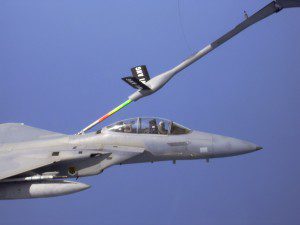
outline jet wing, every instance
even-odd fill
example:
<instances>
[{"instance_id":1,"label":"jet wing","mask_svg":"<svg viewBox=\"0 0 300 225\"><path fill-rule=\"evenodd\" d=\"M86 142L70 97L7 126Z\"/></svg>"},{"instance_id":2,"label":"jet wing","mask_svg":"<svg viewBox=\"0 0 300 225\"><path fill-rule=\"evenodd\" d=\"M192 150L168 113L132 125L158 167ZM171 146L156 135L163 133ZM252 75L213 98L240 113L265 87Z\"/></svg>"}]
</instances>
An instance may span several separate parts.
<instances>
[{"instance_id":1,"label":"jet wing","mask_svg":"<svg viewBox=\"0 0 300 225\"><path fill-rule=\"evenodd\" d=\"M135 156L142 154L145 150L144 148L135 147L123 146L105 146L103 150L103 152L108 153L110 153L110 156L105 159L101 162L101 169L103 170L111 166L116 164L120 164L125 161Z\"/></svg>"},{"instance_id":2,"label":"jet wing","mask_svg":"<svg viewBox=\"0 0 300 225\"><path fill-rule=\"evenodd\" d=\"M57 160L53 157L52 158L50 153L33 153L31 154L26 151L14 151L10 152L3 152L0 156L0 180L13 176L39 168L53 163Z\"/></svg>"},{"instance_id":3,"label":"jet wing","mask_svg":"<svg viewBox=\"0 0 300 225\"><path fill-rule=\"evenodd\" d=\"M22 149L6 151L0 153L0 180L21 174L43 167L56 163L61 162L73 160L83 160L92 157L95 155L104 154L97 150L90 150L86 149L81 151L75 151L66 146L56 146L54 147L50 147L42 151L38 148L32 149Z\"/></svg>"},{"instance_id":4,"label":"jet wing","mask_svg":"<svg viewBox=\"0 0 300 225\"><path fill-rule=\"evenodd\" d=\"M58 133L41 129L24 125L23 123L6 123L4 124L0 124L0 144L3 143L10 143L28 141L40 139L42 139L54 137L63 136L63 134Z\"/></svg>"},{"instance_id":5,"label":"jet wing","mask_svg":"<svg viewBox=\"0 0 300 225\"><path fill-rule=\"evenodd\" d=\"M17 150L11 149L7 150L0 151L0 180L13 176L54 163L57 159L51 155L51 150L45 152L35 151L32 149L19 149ZM65 135L57 133L28 126L21 123L6 123L4 124L0 124L0 145L10 145L11 143L15 143L35 140L61 137Z\"/></svg>"}]
</instances>

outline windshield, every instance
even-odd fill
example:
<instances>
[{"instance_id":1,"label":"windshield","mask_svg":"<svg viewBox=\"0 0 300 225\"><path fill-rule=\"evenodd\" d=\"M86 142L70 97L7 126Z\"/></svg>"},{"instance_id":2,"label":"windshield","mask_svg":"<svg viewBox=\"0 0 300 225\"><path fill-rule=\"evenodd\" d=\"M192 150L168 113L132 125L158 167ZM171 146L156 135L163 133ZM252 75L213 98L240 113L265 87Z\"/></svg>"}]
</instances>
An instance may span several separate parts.
<instances>
[{"instance_id":1,"label":"windshield","mask_svg":"<svg viewBox=\"0 0 300 225\"><path fill-rule=\"evenodd\" d=\"M107 130L115 132L130 133L137 133L138 125L138 118L133 118L135 119L130 119L122 121L117 122L114 124L110 125L106 127Z\"/></svg>"},{"instance_id":2,"label":"windshield","mask_svg":"<svg viewBox=\"0 0 300 225\"><path fill-rule=\"evenodd\" d=\"M190 130L181 125L177 124L173 122L172 125L171 130L171 134L174 135L186 134L190 133Z\"/></svg>"},{"instance_id":3,"label":"windshield","mask_svg":"<svg viewBox=\"0 0 300 225\"><path fill-rule=\"evenodd\" d=\"M160 118L131 118L133 119L129 119L117 122L104 128L104 130L114 132L127 133L146 134L169 135L174 135L187 134L191 132L188 128L186 128L183 126L168 120ZM99 133L101 132L96 132Z\"/></svg>"}]
</instances>

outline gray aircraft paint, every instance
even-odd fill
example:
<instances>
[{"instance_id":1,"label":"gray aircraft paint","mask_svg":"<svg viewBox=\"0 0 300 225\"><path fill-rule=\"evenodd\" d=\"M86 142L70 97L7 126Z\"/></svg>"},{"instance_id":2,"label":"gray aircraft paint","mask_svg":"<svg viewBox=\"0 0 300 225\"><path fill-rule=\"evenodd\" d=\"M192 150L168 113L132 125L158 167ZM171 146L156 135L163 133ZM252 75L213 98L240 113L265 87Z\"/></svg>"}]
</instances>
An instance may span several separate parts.
<instances>
[{"instance_id":1,"label":"gray aircraft paint","mask_svg":"<svg viewBox=\"0 0 300 225\"><path fill-rule=\"evenodd\" d=\"M47 131L19 124L1 124L0 129L4 132L3 127L10 131L5 135L13 135L22 137L20 142L2 141L0 149L0 163L1 167L0 176L0 199L11 199L26 198L49 197L72 193L89 188L86 184L74 183L65 181L57 180L63 178L75 178L96 175L113 165L163 161L169 160L204 159L229 156L243 154L259 150L261 147L251 143L227 137L196 131L190 131L186 134L162 134L127 133L112 131L104 127L101 132L91 133L84 135L66 135L50 132L49 136ZM185 128L185 132L189 131ZM159 118L156 120L163 120Z\"/></svg>"},{"instance_id":2,"label":"gray aircraft paint","mask_svg":"<svg viewBox=\"0 0 300 225\"><path fill-rule=\"evenodd\" d=\"M12 199L29 198L50 197L73 193L90 188L85 184L61 180L62 179L96 175L113 165L127 164L170 160L205 159L234 156L248 153L263 149L259 146L243 140L197 131L188 131L184 128L183 133L175 134L170 131L166 134L129 133L112 131L106 127L101 132L89 133L82 135L67 135L35 128L23 124L9 123L0 125L0 199ZM154 93L167 83L174 75L251 25L284 8L300 6L300 0L278 0L272 2L216 41L209 45L174 68L149 80L146 84L150 87L151 91L138 91L128 98L135 101L142 97Z\"/></svg>"}]
</instances>

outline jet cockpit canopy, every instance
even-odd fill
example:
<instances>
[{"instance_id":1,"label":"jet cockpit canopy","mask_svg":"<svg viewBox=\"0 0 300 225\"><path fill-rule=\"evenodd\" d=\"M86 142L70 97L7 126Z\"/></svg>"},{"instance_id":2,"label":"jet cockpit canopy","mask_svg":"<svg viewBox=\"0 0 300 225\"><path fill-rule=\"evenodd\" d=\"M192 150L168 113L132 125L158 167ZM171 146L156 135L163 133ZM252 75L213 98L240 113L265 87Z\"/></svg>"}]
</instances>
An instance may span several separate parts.
<instances>
[{"instance_id":1,"label":"jet cockpit canopy","mask_svg":"<svg viewBox=\"0 0 300 225\"><path fill-rule=\"evenodd\" d=\"M171 135L176 135L187 134L191 132L191 130L187 128L172 121L160 118L130 118L132 119L128 119L120 121L119 121L111 125L107 126L102 129L103 132L107 131L112 132L126 133L145 134Z\"/></svg>"}]
</instances>

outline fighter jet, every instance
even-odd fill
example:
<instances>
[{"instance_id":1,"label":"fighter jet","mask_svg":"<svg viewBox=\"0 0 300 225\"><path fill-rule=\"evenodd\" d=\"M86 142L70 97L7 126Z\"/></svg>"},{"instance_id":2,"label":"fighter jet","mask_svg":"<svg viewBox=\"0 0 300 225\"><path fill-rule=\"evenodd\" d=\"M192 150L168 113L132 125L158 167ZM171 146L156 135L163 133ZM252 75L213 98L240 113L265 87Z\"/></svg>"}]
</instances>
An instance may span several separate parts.
<instances>
[{"instance_id":1,"label":"fighter jet","mask_svg":"<svg viewBox=\"0 0 300 225\"><path fill-rule=\"evenodd\" d=\"M19 199L49 197L69 194L87 189L90 185L72 181L62 180L68 178L76 178L100 174L106 169L114 165L167 161L202 159L208 160L212 158L225 157L239 155L256 151L263 148L255 144L237 139L193 130L187 128L173 121L159 118L134 118L117 122L98 131L82 135L66 135L36 128L17 123L0 124L0 199Z\"/></svg>"},{"instance_id":2,"label":"fighter jet","mask_svg":"<svg viewBox=\"0 0 300 225\"><path fill-rule=\"evenodd\" d=\"M132 69L133 76L123 78L127 83L138 90L130 96L128 100L79 132L78 135L67 135L36 128L17 123L0 124L0 199L16 199L50 197L69 194L87 189L89 185L63 179L98 175L111 166L116 165L151 162L202 159L208 160L212 158L235 156L259 150L263 148L252 143L229 137L191 130L175 122L159 118L137 118L119 121L96 132L85 133L90 129L119 110L132 102L152 94L161 88L176 74L253 24L285 8L296 7L300 6L300 0L277 0L270 3L252 16L247 15L246 20L224 35L174 68L151 79L145 67L141 66Z\"/></svg>"}]
</instances>

